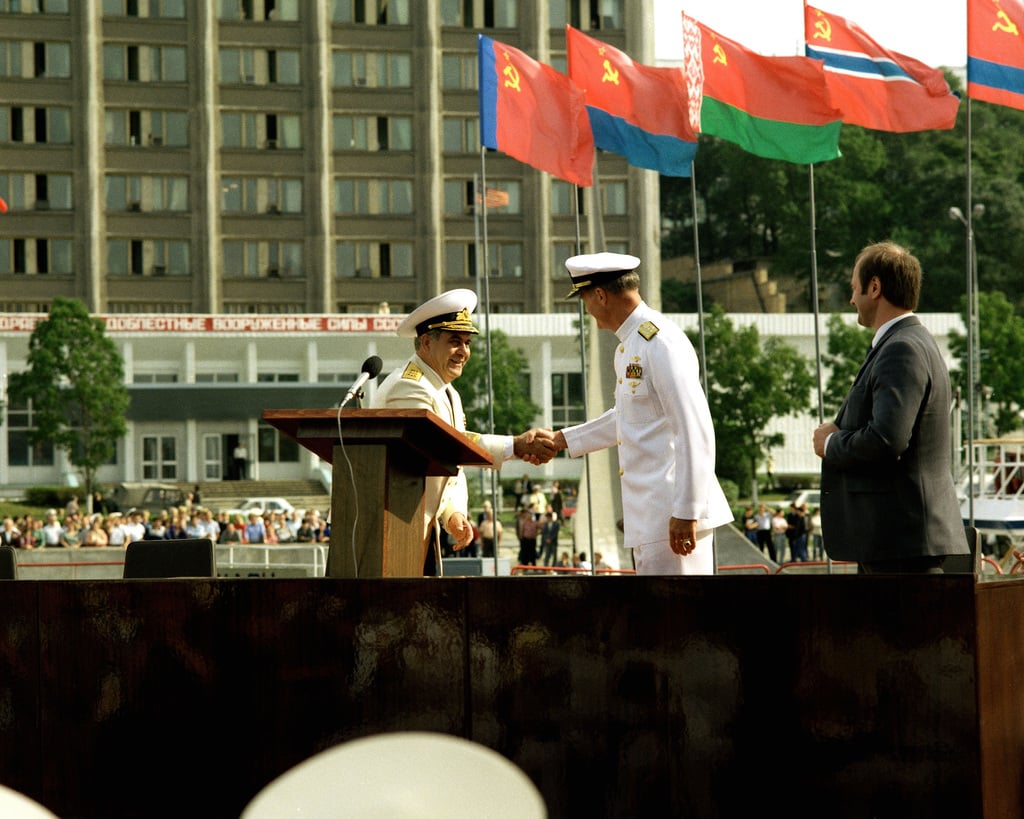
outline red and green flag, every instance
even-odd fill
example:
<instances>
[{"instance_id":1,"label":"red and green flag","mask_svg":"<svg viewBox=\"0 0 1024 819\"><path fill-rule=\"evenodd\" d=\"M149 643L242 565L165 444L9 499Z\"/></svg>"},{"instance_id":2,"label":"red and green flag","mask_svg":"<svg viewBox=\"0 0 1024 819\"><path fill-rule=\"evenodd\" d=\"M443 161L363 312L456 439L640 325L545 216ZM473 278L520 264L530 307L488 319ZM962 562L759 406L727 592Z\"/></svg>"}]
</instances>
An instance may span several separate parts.
<instances>
[{"instance_id":1,"label":"red and green flag","mask_svg":"<svg viewBox=\"0 0 1024 819\"><path fill-rule=\"evenodd\" d=\"M842 114L831 102L821 61L801 56L772 57L760 55L717 33L683 13L684 60L689 91L690 119L695 131L725 139L758 156L809 165L840 157L839 144Z\"/></svg>"}]
</instances>

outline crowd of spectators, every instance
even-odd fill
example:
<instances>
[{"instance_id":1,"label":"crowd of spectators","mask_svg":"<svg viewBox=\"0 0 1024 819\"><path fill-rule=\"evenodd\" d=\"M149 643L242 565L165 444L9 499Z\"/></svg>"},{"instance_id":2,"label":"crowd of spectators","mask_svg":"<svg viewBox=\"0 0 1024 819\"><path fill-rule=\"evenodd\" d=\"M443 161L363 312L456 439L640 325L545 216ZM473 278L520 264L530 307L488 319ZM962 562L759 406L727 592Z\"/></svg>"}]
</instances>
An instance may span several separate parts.
<instances>
[{"instance_id":1,"label":"crowd of spectators","mask_svg":"<svg viewBox=\"0 0 1024 819\"><path fill-rule=\"evenodd\" d=\"M227 511L216 512L204 506L185 506L172 508L153 516L147 510L131 509L124 513L117 511L90 513L80 510L75 498L61 514L55 509L49 509L41 518L28 514L17 518L6 516L0 527L0 542L19 548L66 548L124 546L131 541L196 538L206 537L219 544L275 544L328 543L330 538L330 523L318 510L295 510L290 513L269 510L262 512L251 510L244 515Z\"/></svg>"}]
</instances>

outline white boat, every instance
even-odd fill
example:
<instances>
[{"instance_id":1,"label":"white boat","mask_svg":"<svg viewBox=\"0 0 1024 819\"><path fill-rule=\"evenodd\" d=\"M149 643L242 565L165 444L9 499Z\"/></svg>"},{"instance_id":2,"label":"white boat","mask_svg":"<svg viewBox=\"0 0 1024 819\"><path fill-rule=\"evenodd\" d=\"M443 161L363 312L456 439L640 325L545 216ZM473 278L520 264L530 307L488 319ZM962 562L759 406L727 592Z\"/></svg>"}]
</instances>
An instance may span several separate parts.
<instances>
[{"instance_id":1,"label":"white boat","mask_svg":"<svg viewBox=\"0 0 1024 819\"><path fill-rule=\"evenodd\" d=\"M960 484L961 512L965 525L973 524L984 537L996 536L1009 539L1012 549L1024 549L1024 438L975 439L973 446L973 480L969 479L970 471L964 464L964 474ZM1013 560L1011 550L1005 553Z\"/></svg>"}]
</instances>

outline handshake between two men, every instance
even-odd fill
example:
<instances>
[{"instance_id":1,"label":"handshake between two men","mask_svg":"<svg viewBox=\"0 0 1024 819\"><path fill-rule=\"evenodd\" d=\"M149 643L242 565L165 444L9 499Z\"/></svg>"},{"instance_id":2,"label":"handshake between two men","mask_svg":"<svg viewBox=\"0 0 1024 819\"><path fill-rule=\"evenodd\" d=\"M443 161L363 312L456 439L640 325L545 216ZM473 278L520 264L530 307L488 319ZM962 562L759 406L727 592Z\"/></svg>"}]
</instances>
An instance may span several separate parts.
<instances>
[{"instance_id":1,"label":"handshake between two men","mask_svg":"<svg viewBox=\"0 0 1024 819\"><path fill-rule=\"evenodd\" d=\"M567 448L564 438L560 433L544 428L533 428L514 437L513 446L514 455L524 461L533 465L541 465L547 463L561 450Z\"/></svg>"}]
</instances>

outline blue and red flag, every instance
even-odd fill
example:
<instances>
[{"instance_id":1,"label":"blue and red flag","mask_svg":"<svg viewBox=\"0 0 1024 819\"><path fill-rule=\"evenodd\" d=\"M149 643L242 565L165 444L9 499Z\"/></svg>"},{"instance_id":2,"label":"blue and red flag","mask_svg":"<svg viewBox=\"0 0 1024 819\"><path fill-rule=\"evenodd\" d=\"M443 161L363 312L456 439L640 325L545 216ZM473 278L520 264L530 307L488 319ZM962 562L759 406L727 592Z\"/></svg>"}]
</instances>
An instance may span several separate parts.
<instances>
[{"instance_id":1,"label":"blue and red flag","mask_svg":"<svg viewBox=\"0 0 1024 819\"><path fill-rule=\"evenodd\" d=\"M823 60L826 81L833 104L842 111L844 123L888 132L911 132L937 129L947 130L954 128L960 99L952 93L941 69L933 68L915 59L884 48L871 38L857 25L837 15L822 11L805 3L805 50L808 57Z\"/></svg>"},{"instance_id":2,"label":"blue and red flag","mask_svg":"<svg viewBox=\"0 0 1024 819\"><path fill-rule=\"evenodd\" d=\"M1024 111L1024 0L967 0L967 91L970 98L1018 109Z\"/></svg>"},{"instance_id":3,"label":"blue and red flag","mask_svg":"<svg viewBox=\"0 0 1024 819\"><path fill-rule=\"evenodd\" d=\"M652 67L636 63L626 54L611 46L589 37L571 26L566 26L569 77L585 92L587 109L596 147L625 156L631 165L657 171L666 176L689 177L697 147L697 137L690 125L686 81L681 69Z\"/></svg>"},{"instance_id":4,"label":"blue and red flag","mask_svg":"<svg viewBox=\"0 0 1024 819\"><path fill-rule=\"evenodd\" d=\"M480 137L482 146L501 151L524 163L582 187L592 187L595 146L582 91L573 84L569 77L548 65L538 62L519 50L478 34Z\"/></svg>"}]
</instances>

